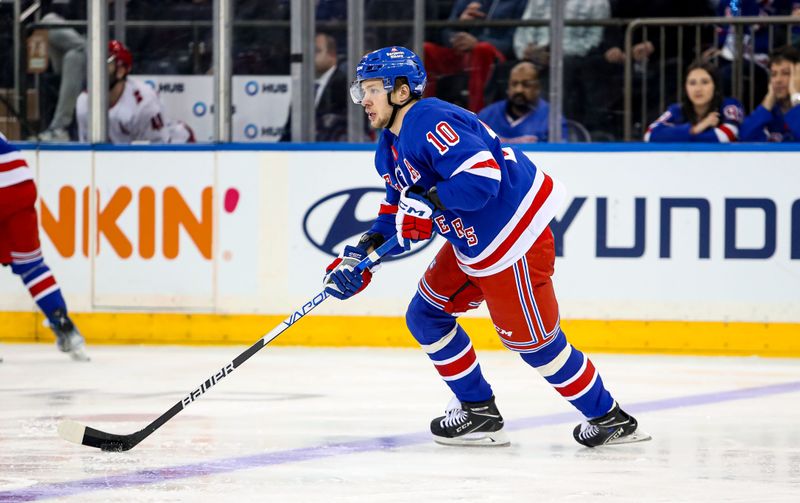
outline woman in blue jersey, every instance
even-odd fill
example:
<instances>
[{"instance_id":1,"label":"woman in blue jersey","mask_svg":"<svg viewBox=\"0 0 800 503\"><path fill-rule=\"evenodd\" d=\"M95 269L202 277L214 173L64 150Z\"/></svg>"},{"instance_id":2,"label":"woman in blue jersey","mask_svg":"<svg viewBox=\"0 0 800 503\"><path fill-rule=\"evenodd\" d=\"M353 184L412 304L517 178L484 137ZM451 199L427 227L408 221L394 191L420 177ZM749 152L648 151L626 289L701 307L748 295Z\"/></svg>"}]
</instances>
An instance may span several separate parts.
<instances>
[{"instance_id":1,"label":"woman in blue jersey","mask_svg":"<svg viewBox=\"0 0 800 503\"><path fill-rule=\"evenodd\" d=\"M713 65L703 62L694 62L687 70L684 92L681 102L672 105L654 122L649 126L643 138L648 142L691 142L724 143L739 141L739 128L745 115L742 106L736 99L723 97L716 69Z\"/></svg>"}]
</instances>

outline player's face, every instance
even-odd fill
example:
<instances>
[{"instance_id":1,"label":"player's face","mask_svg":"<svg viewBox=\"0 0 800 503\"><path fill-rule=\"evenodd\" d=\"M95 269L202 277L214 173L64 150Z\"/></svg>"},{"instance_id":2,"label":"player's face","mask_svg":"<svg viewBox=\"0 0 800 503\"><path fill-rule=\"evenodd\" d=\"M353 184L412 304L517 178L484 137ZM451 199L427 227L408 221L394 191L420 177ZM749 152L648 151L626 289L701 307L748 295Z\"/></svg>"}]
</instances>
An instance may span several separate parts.
<instances>
[{"instance_id":1,"label":"player's face","mask_svg":"<svg viewBox=\"0 0 800 503\"><path fill-rule=\"evenodd\" d=\"M710 74L705 69L696 68L687 75L685 90L692 104L696 106L704 106L710 103L713 98L715 89L714 83Z\"/></svg>"},{"instance_id":2,"label":"player's face","mask_svg":"<svg viewBox=\"0 0 800 503\"><path fill-rule=\"evenodd\" d=\"M128 73L128 69L124 65L120 64L113 58L109 58L107 65L108 76L109 84L112 85L125 77Z\"/></svg>"},{"instance_id":3,"label":"player's face","mask_svg":"<svg viewBox=\"0 0 800 503\"><path fill-rule=\"evenodd\" d=\"M364 95L361 103L367 115L371 127L378 129L385 128L391 118L392 108L388 101L387 93L383 86L382 79L370 79L362 82L361 85Z\"/></svg>"},{"instance_id":4,"label":"player's face","mask_svg":"<svg viewBox=\"0 0 800 503\"><path fill-rule=\"evenodd\" d=\"M776 99L781 100L787 99L789 95L789 84L791 76L791 62L785 60L781 60L774 63L770 66L770 80Z\"/></svg>"},{"instance_id":5,"label":"player's face","mask_svg":"<svg viewBox=\"0 0 800 503\"><path fill-rule=\"evenodd\" d=\"M536 71L532 65L523 65L513 69L509 77L507 93L508 98L512 104L518 107L530 107L535 106L538 101L540 94L540 85Z\"/></svg>"}]
</instances>

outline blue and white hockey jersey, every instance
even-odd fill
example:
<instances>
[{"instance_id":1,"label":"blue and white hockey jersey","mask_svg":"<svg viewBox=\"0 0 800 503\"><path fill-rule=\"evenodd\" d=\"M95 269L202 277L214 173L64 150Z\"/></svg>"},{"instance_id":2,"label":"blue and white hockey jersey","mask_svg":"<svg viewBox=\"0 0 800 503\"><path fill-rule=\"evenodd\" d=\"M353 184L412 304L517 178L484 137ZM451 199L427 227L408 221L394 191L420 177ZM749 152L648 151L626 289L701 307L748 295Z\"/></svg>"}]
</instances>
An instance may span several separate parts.
<instances>
[{"instance_id":1,"label":"blue and white hockey jersey","mask_svg":"<svg viewBox=\"0 0 800 503\"><path fill-rule=\"evenodd\" d=\"M434 213L435 230L452 243L461 269L467 274L480 277L492 275L510 266L525 254L549 223L565 198L565 190L561 184L540 170L520 151L511 147L503 147L496 134L472 113L456 106L434 98L427 98L416 103L405 115L400 135L396 136L387 129L382 132L375 157L376 169L386 182L386 197L381 206L380 213L371 230L389 237L395 233L395 216L402 188L417 184L427 189L435 185L442 203L448 209Z\"/></svg>"},{"instance_id":2,"label":"blue and white hockey jersey","mask_svg":"<svg viewBox=\"0 0 800 503\"><path fill-rule=\"evenodd\" d=\"M681 105L677 103L670 106L667 111L649 126L644 136L644 142L688 142L727 143L739 140L739 129L742 123L744 115L743 107L738 100L731 98L724 98L722 105L718 111L720 115L720 121L717 127L709 128L698 134L692 134L690 130L692 126L682 114Z\"/></svg>"},{"instance_id":3,"label":"blue and white hockey jersey","mask_svg":"<svg viewBox=\"0 0 800 503\"><path fill-rule=\"evenodd\" d=\"M742 126L741 137L742 141L765 142L800 142L800 105L793 107L784 114L777 103L770 112L760 104L745 120Z\"/></svg>"}]
</instances>

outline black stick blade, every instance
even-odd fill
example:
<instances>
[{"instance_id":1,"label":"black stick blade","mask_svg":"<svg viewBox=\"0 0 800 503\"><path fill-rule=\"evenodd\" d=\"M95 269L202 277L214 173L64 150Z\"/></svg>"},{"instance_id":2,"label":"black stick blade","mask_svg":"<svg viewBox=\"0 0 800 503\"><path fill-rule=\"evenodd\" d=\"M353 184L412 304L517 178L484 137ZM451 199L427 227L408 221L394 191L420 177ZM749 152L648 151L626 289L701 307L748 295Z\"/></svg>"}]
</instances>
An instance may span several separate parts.
<instances>
[{"instance_id":1,"label":"black stick blade","mask_svg":"<svg viewBox=\"0 0 800 503\"><path fill-rule=\"evenodd\" d=\"M71 420L63 420L58 427L58 432L61 437L66 440L78 444L98 448L104 451L120 452L129 450L139 442L134 438L137 434L129 435L117 435L104 432L81 424Z\"/></svg>"}]
</instances>

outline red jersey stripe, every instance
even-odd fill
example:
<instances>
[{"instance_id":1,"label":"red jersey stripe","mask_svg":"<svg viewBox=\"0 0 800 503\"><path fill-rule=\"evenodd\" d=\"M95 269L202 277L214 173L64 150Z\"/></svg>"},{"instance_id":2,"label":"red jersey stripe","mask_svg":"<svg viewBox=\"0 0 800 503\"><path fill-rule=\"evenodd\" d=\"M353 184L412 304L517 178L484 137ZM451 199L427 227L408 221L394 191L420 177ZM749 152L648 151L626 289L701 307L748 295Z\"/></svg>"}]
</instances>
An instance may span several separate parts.
<instances>
[{"instance_id":1,"label":"red jersey stripe","mask_svg":"<svg viewBox=\"0 0 800 503\"><path fill-rule=\"evenodd\" d=\"M490 159L488 160L479 162L467 169L490 168L500 170L500 167L494 159Z\"/></svg>"},{"instance_id":2,"label":"red jersey stripe","mask_svg":"<svg viewBox=\"0 0 800 503\"><path fill-rule=\"evenodd\" d=\"M27 167L28 165L24 159L13 160L5 163L0 163L0 172L7 171L21 167Z\"/></svg>"},{"instance_id":3,"label":"red jersey stripe","mask_svg":"<svg viewBox=\"0 0 800 503\"><path fill-rule=\"evenodd\" d=\"M724 133L732 143L734 141L736 140L736 135L727 125L723 124L718 126L718 129Z\"/></svg>"},{"instance_id":4,"label":"red jersey stripe","mask_svg":"<svg viewBox=\"0 0 800 503\"><path fill-rule=\"evenodd\" d=\"M545 174L543 182L531 205L506 239L500 244L496 250L487 257L479 262L472 264L464 264L469 267L476 270L486 269L502 258L514 244L522 233L527 229L536 214L547 199L553 188L553 181L551 177Z\"/></svg>"}]
</instances>

